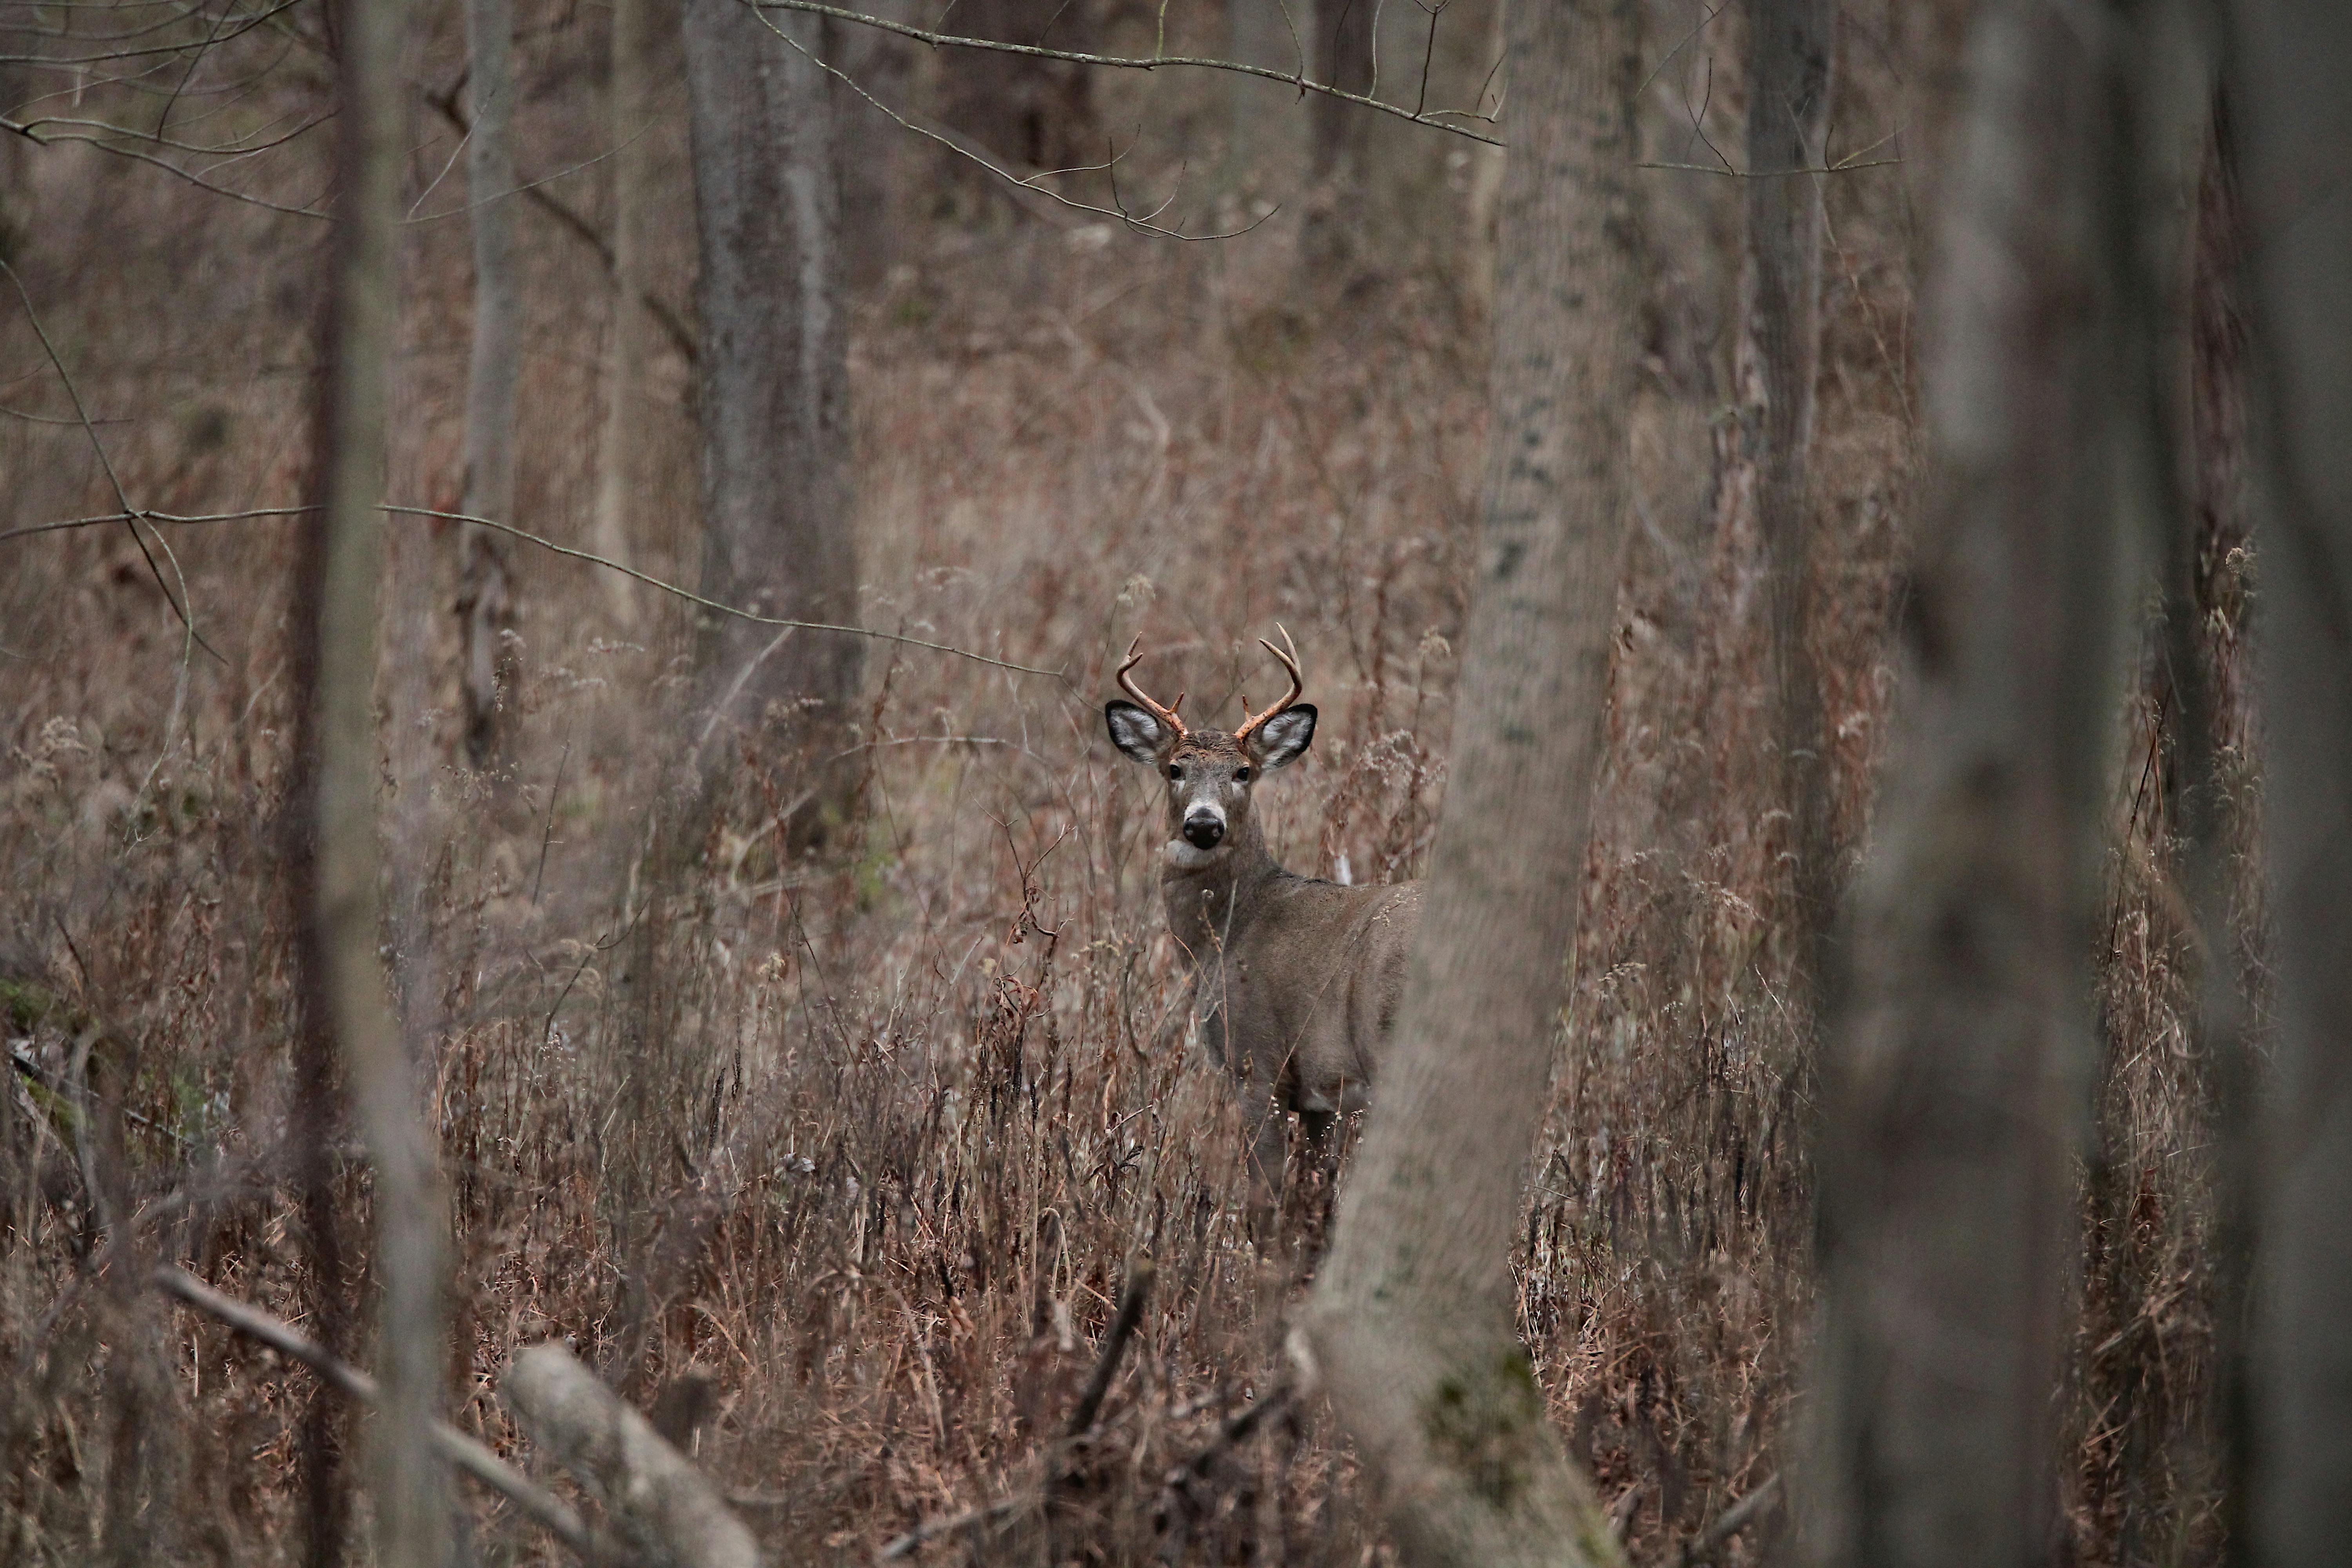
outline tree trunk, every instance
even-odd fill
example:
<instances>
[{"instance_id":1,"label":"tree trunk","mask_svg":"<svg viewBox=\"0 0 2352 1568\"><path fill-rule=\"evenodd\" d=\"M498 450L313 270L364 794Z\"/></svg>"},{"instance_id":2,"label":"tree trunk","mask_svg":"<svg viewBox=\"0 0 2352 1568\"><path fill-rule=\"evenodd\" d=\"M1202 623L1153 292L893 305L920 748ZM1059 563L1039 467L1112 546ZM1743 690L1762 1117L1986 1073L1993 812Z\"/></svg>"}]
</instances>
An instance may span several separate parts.
<instances>
[{"instance_id":1,"label":"tree trunk","mask_svg":"<svg viewBox=\"0 0 2352 1568\"><path fill-rule=\"evenodd\" d=\"M341 19L338 209L317 455L317 520L306 540L299 667L305 679L303 759L316 811L311 875L299 941L306 985L336 1039L374 1173L375 1278L380 1283L382 1409L369 1434L376 1561L404 1568L436 1568L445 1557L449 1517L431 1440L434 1412L446 1366L442 1325L443 1215L430 1134L420 1113L418 1086L391 1009L382 960L376 810L378 750L372 701L377 668L377 585L382 575L387 363L394 318L394 263L401 157L400 52L408 7L392 0L345 0Z\"/></svg>"},{"instance_id":2,"label":"tree trunk","mask_svg":"<svg viewBox=\"0 0 2352 1568\"><path fill-rule=\"evenodd\" d=\"M1753 177L1745 183L1748 226L1743 330L1738 350L1741 431L1754 471L1752 495L1765 579L1774 721L1790 862L1795 967L1804 991L1814 994L1835 903L1820 681L1804 643L1810 552L1807 478L1814 417L1814 384L1819 354L1823 175L1775 176L1778 172L1822 165L1832 96L1837 9L1835 0L1754 0L1749 19L1748 157Z\"/></svg>"},{"instance_id":3,"label":"tree trunk","mask_svg":"<svg viewBox=\"0 0 2352 1568\"><path fill-rule=\"evenodd\" d=\"M2054 1415L2079 1240L2076 1172L2088 1121L2089 973L2103 865L2097 824L2114 706L2116 598L2128 585L2113 544L2115 332L2093 193L2117 174L2100 89L2126 39L2096 55L2071 17L2029 0L1998 0L1977 19L1969 50L1966 115L1946 174L1942 272L1930 302L1929 438L1936 458L1905 640L1905 723L1879 816L1877 851L1858 885L1852 961L1826 1062L1821 1181L1822 1297L1811 1551L1821 1562L1886 1568L2048 1562L2056 1536Z\"/></svg>"},{"instance_id":4,"label":"tree trunk","mask_svg":"<svg viewBox=\"0 0 2352 1568\"><path fill-rule=\"evenodd\" d=\"M501 521L513 521L515 416L521 303L513 250L511 0L466 0L472 115L467 172L475 279L475 316L468 374L465 445L466 479L462 511ZM462 524L459 606L464 626L464 677L467 750L477 766L489 761L497 747L503 636L513 624L509 552L505 536L472 524Z\"/></svg>"},{"instance_id":5,"label":"tree trunk","mask_svg":"<svg viewBox=\"0 0 2352 1568\"><path fill-rule=\"evenodd\" d=\"M757 13L735 0L687 0L684 17L701 257L704 594L766 615L832 624L855 623L858 610L835 119L826 79L810 58L819 52L818 18L785 12ZM728 618L708 628L705 694L723 729L751 728L770 744L802 750L818 770L811 808L795 816L803 834L845 804L844 771L823 763L859 686L863 647L855 637L802 630L779 640L775 630ZM738 752L715 742L699 748L704 768L724 772ZM768 30L771 24L798 39L805 56Z\"/></svg>"},{"instance_id":6,"label":"tree trunk","mask_svg":"<svg viewBox=\"0 0 2352 1568\"><path fill-rule=\"evenodd\" d=\"M1464 300L1492 305L1486 222L1493 215L1495 151L1318 94L1308 107L1312 123L1311 174L1301 245L1302 280L1314 293L1356 297L1388 281L1415 276L1444 280ZM1435 8L1402 0L1325 0L1316 10L1310 58L1318 79L1415 111L1495 112L1499 97L1500 0L1452 0Z\"/></svg>"},{"instance_id":7,"label":"tree trunk","mask_svg":"<svg viewBox=\"0 0 2352 1568\"><path fill-rule=\"evenodd\" d=\"M1454 782L1433 858L1422 924L1376 1109L1342 1205L1335 1245L1295 1344L1378 1475L1410 1563L1612 1563L1620 1556L1586 1480L1564 1456L1517 1333L1508 1260L1522 1205L1522 1167L1543 1113L1597 773L1628 487L1626 411L1631 400L1638 297L1632 189L1638 11L1631 0L1553 0L1512 7L1513 88L1503 201L1492 437L1484 530L1454 744Z\"/></svg>"},{"instance_id":8,"label":"tree trunk","mask_svg":"<svg viewBox=\"0 0 2352 1568\"><path fill-rule=\"evenodd\" d=\"M1308 142L1315 131L1313 112L1294 89L1255 79L1234 75L1228 81L1230 136L1224 185L1237 196L1279 199L1307 174ZM1227 58L1237 62L1286 71L1315 69L1316 0L1226 0Z\"/></svg>"},{"instance_id":9,"label":"tree trunk","mask_svg":"<svg viewBox=\"0 0 2352 1568\"><path fill-rule=\"evenodd\" d=\"M1360 261L1360 231L1364 222L1364 172L1370 116L1351 105L1319 93L1310 100L1310 183L1302 243L1302 260L1310 287L1343 281ZM1314 8L1307 58L1314 79L1349 93L1366 94L1372 84L1373 0L1326 0Z\"/></svg>"},{"instance_id":10,"label":"tree trunk","mask_svg":"<svg viewBox=\"0 0 2352 1568\"><path fill-rule=\"evenodd\" d=\"M2344 371L2352 352L2352 196L2343 179L2352 162L2352 11L2324 0L2241 0L2233 8L2231 106L2240 132L2252 336L2251 454L2262 561L2262 713L2268 742L2264 821L2276 946L2275 1091L2262 1136L2259 1221L2265 1282L2255 1323L2252 1560L2279 1565L2338 1560L2352 1490L2352 386Z\"/></svg>"},{"instance_id":11,"label":"tree trunk","mask_svg":"<svg viewBox=\"0 0 2352 1568\"><path fill-rule=\"evenodd\" d=\"M612 315L605 380L606 416L599 458L594 536L597 552L611 561L628 564L644 407L644 375L652 327L641 298L645 286L645 213L652 151L649 132L655 117L651 89L652 0L614 0L612 11L610 115L614 175ZM635 624L635 584L616 571L598 574L612 617L624 628Z\"/></svg>"},{"instance_id":12,"label":"tree trunk","mask_svg":"<svg viewBox=\"0 0 2352 1568\"><path fill-rule=\"evenodd\" d=\"M1001 163L1011 163L1018 171L1066 169L1103 162L1108 148L1093 100L1090 68L1072 62L1024 58L997 52L957 49L944 58L945 119ZM995 41L1071 49L1093 47L1088 33L1091 13L1084 0L959 0L944 26L956 34ZM948 177L995 199L996 180L951 154Z\"/></svg>"}]
</instances>

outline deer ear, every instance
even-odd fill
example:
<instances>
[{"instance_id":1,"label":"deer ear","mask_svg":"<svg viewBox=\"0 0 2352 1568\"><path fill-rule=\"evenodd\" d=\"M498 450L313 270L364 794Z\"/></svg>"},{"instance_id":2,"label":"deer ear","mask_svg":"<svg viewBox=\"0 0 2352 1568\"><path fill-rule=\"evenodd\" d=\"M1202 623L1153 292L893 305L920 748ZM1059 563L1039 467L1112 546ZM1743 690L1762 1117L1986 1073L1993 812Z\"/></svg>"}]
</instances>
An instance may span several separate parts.
<instances>
[{"instance_id":1,"label":"deer ear","mask_svg":"<svg viewBox=\"0 0 2352 1568\"><path fill-rule=\"evenodd\" d=\"M1169 738L1158 720L1137 705L1122 700L1114 700L1106 704L1105 718L1108 734L1115 746L1130 759L1150 766L1157 766Z\"/></svg>"},{"instance_id":2,"label":"deer ear","mask_svg":"<svg viewBox=\"0 0 2352 1568\"><path fill-rule=\"evenodd\" d=\"M1318 712L1312 704L1300 703L1287 709L1266 721L1250 738L1250 749L1256 753L1259 765L1269 771L1284 766L1306 752L1312 742Z\"/></svg>"}]
</instances>

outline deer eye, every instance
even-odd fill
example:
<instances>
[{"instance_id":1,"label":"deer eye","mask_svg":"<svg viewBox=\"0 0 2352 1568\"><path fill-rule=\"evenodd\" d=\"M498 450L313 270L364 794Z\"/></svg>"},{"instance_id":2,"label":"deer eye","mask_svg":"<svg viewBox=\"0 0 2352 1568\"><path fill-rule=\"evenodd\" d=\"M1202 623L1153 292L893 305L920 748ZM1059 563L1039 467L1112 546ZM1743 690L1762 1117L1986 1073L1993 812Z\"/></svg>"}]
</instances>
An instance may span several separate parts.
<instances>
[{"instance_id":1,"label":"deer eye","mask_svg":"<svg viewBox=\"0 0 2352 1568\"><path fill-rule=\"evenodd\" d=\"M1181 781L1182 777L1182 770L1180 765L1172 763L1167 767L1167 776L1171 781Z\"/></svg>"},{"instance_id":2,"label":"deer eye","mask_svg":"<svg viewBox=\"0 0 2352 1568\"><path fill-rule=\"evenodd\" d=\"M1252 775L1252 770L1246 764L1238 768L1234 775L1236 783L1247 783Z\"/></svg>"}]
</instances>

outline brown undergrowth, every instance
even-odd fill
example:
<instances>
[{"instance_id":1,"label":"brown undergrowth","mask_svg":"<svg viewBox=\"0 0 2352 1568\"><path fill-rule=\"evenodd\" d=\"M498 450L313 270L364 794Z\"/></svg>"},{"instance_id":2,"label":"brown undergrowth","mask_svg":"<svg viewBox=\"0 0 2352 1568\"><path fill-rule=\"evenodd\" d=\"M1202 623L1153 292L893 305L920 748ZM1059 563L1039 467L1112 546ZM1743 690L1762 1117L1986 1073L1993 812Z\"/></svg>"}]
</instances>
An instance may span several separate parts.
<instances>
[{"instance_id":1,"label":"brown undergrowth","mask_svg":"<svg viewBox=\"0 0 2352 1568\"><path fill-rule=\"evenodd\" d=\"M456 1273L451 1282L451 1418L526 1454L494 1393L518 1345L566 1337L737 1493L769 1551L784 1563L863 1561L904 1531L962 1519L915 1549L917 1562L1359 1563L1386 1560L1359 1477L1310 1402L1234 1428L1280 1386L1284 1313L1310 1277L1329 1184L1302 1174L1262 1247L1245 1233L1239 1110L1227 1082L1170 1040L1179 976L1156 899L1156 801L1098 733L1109 658L1144 635L1154 688L1186 689L1207 718L1236 712L1278 619L1296 634L1323 713L1318 749L1266 790L1269 836L1293 868L1359 881L1420 870L1441 804L1465 574L1483 458L1482 328L1456 289L1398 279L1317 315L1266 304L1265 268L1246 247L1165 247L1103 225L942 226L901 236L890 267L860 280L855 376L866 624L1052 671L1024 674L896 645L877 645L852 762L861 809L806 860L782 858L776 828L808 758L737 757L717 811L680 798L677 766L703 738L677 708L689 687L688 618L648 591L621 624L585 567L524 554L502 756L461 763L449 542L395 520L383 685L388 951L404 1019L432 1068ZM119 524L0 545L0 978L15 1079L0 1114L0 1556L10 1562L298 1560L308 1377L139 1287L167 1261L365 1352L364 1163L339 1129L334 1205L345 1264L320 1279L305 1262L283 862L289 550L283 521L170 530L166 579L219 658L191 650L139 548ZM1705 376L1664 343L1634 413L1643 512L1628 555L1607 773L1551 1118L1532 1167L1518 1266L1523 1321L1558 1426L1598 1478L1636 1562L1675 1562L1708 1522L1790 1463L1808 1314L1811 1020L1788 979L1748 541L1715 537L1703 474L1712 460ZM2077 1561L2210 1560L2206 1068L2184 1026L2189 951L2163 813L2120 770L2115 940L2100 957L2107 1058L2088 1242L2067 1525ZM280 500L299 487L307 298L294 281L178 277L176 257L301 244L294 221L147 185L96 159L82 195L19 177L11 202L79 203L22 264L140 504L188 512ZM1835 187L1815 509L1839 837L1850 858L1866 845L1870 778L1889 714L1888 628L1915 459L1906 229L1898 191ZM602 297L594 259L552 240L533 251L520 521L567 542L585 537ZM461 225L414 231L392 488L437 505L454 493L466 276ZM690 578L692 421L682 363L658 366L634 546L647 571ZM71 426L0 423L1 525L85 515L115 504ZM1152 1285L1093 1430L1064 1431L1135 1271ZM552 1561L557 1549L484 1501L468 1499L473 1549L486 1561ZM1769 1510L1720 1552L1727 1562L1781 1553L1787 1513ZM11 374L41 363L20 321L4 329ZM199 292L215 309L126 311L123 301Z\"/></svg>"}]
</instances>

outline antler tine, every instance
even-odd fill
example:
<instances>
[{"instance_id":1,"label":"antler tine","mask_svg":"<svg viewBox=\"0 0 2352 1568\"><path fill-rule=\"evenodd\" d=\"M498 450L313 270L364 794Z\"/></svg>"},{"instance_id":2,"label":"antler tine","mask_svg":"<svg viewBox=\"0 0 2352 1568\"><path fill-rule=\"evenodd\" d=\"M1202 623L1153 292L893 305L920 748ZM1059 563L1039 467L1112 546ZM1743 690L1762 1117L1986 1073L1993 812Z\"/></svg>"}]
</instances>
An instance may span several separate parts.
<instances>
[{"instance_id":1,"label":"antler tine","mask_svg":"<svg viewBox=\"0 0 2352 1568\"><path fill-rule=\"evenodd\" d=\"M1178 714L1186 694L1181 692L1172 705L1163 706L1147 694L1132 679L1129 673L1140 660L1141 637L1139 634L1132 643L1127 658L1118 668L1116 678L1118 685L1138 703L1171 730L1180 740L1189 732Z\"/></svg>"},{"instance_id":2,"label":"antler tine","mask_svg":"<svg viewBox=\"0 0 2352 1568\"><path fill-rule=\"evenodd\" d=\"M1285 667L1291 686L1286 695L1264 711L1254 716L1249 715L1245 697L1244 700L1245 721L1235 733L1236 742L1244 742L1269 720L1290 708L1304 692L1303 678L1296 653L1295 645L1286 628L1277 622L1277 627L1288 647L1287 653L1262 637L1258 641Z\"/></svg>"}]
</instances>

